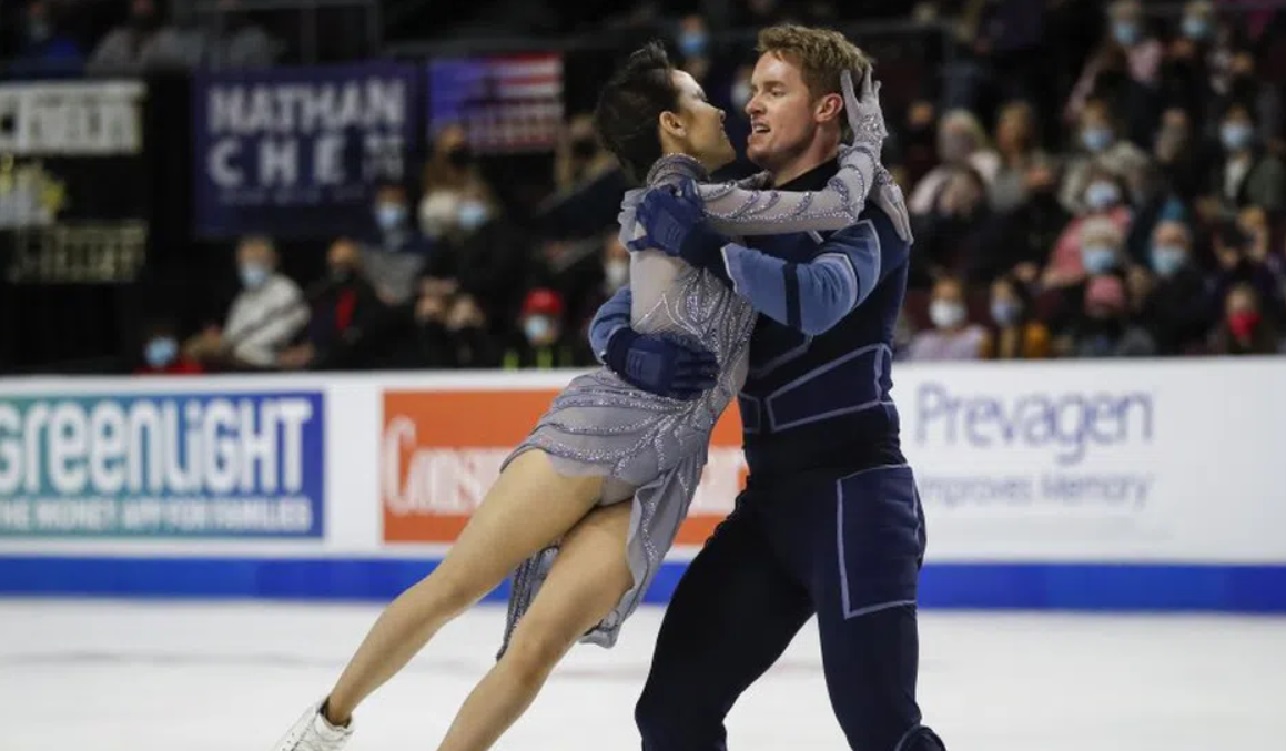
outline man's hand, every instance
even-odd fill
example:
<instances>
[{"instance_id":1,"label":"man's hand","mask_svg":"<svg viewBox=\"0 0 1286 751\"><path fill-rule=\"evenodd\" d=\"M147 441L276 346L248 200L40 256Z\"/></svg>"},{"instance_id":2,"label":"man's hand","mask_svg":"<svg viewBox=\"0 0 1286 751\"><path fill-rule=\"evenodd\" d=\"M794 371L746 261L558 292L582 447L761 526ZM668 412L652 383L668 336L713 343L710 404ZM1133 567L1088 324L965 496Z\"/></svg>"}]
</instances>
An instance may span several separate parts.
<instances>
[{"instance_id":1,"label":"man's hand","mask_svg":"<svg viewBox=\"0 0 1286 751\"><path fill-rule=\"evenodd\" d=\"M704 211L704 205L692 180L684 180L676 190L660 188L649 191L637 208L636 217L645 230L646 236L628 244L630 250L658 249L671 256L679 257L696 267L703 268L718 262L720 249L730 240L711 229Z\"/></svg>"},{"instance_id":2,"label":"man's hand","mask_svg":"<svg viewBox=\"0 0 1286 751\"><path fill-rule=\"evenodd\" d=\"M871 69L869 65L862 77L860 99L854 92L852 73L846 70L841 73L841 88L849 124L853 133L854 143L847 148L864 148L871 152L876 164L874 184L870 192L870 197L891 219L898 235L904 242L911 242L913 238L909 213L901 190L888 171L880 162L883 144L888 134L879 97L881 86L879 82L873 82Z\"/></svg>"},{"instance_id":3,"label":"man's hand","mask_svg":"<svg viewBox=\"0 0 1286 751\"><path fill-rule=\"evenodd\" d=\"M659 396L685 400L695 398L715 385L720 370L714 354L656 335L641 335L627 327L622 327L609 338L604 360L607 366L627 382L640 389Z\"/></svg>"},{"instance_id":4,"label":"man's hand","mask_svg":"<svg viewBox=\"0 0 1286 751\"><path fill-rule=\"evenodd\" d=\"M853 145L864 145L872 148L877 160L882 152L882 147L888 133L879 97L881 83L873 81L871 67L868 65L862 76L860 98L854 91L852 72L847 70L841 72L841 91L848 123L852 131L854 141Z\"/></svg>"}]
</instances>

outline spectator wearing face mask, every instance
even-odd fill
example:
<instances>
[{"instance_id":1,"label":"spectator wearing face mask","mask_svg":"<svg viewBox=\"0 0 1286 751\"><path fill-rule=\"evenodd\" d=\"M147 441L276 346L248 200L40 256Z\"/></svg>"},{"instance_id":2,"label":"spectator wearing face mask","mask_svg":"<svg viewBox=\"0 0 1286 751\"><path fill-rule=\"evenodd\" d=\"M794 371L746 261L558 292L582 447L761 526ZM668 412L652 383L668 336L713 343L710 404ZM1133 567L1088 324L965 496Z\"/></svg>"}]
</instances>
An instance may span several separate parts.
<instances>
[{"instance_id":1,"label":"spectator wearing face mask","mask_svg":"<svg viewBox=\"0 0 1286 751\"><path fill-rule=\"evenodd\" d=\"M1249 111L1243 105L1234 105L1225 113L1220 132L1220 140L1223 147L1223 159L1212 175L1210 193L1216 196L1226 209L1237 209L1252 205L1260 206L1273 215L1280 215L1286 208L1286 165L1277 157L1261 148L1257 140Z\"/></svg>"},{"instance_id":2,"label":"spectator wearing face mask","mask_svg":"<svg viewBox=\"0 0 1286 751\"><path fill-rule=\"evenodd\" d=\"M990 281L1002 275L1012 274L1025 285L1036 284L1053 248L1071 218L1056 198L1058 174L1051 163L1036 160L1023 174L1025 199L1009 212L994 214L982 245L989 250L979 259L977 274L983 281Z\"/></svg>"},{"instance_id":3,"label":"spectator wearing face mask","mask_svg":"<svg viewBox=\"0 0 1286 751\"><path fill-rule=\"evenodd\" d=\"M937 151L935 124L937 119L937 107L931 100L919 99L910 103L902 128L892 128L884 150L890 154L886 159L891 166L895 162L904 168L907 182L911 185L918 185L923 179L939 162ZM733 144L741 143L734 139Z\"/></svg>"},{"instance_id":4,"label":"spectator wearing face mask","mask_svg":"<svg viewBox=\"0 0 1286 751\"><path fill-rule=\"evenodd\" d=\"M452 298L443 324L449 339L453 367L465 369L479 369L494 368L502 365L503 348L501 337L494 333L495 327L488 321L486 310L479 298L466 292L460 292Z\"/></svg>"},{"instance_id":5,"label":"spectator wearing face mask","mask_svg":"<svg viewBox=\"0 0 1286 751\"><path fill-rule=\"evenodd\" d=\"M309 320L309 309L300 289L292 280L276 270L277 257L273 242L265 237L248 237L239 244L237 252L237 268L242 288L233 301L223 328L211 327L190 342L187 348L189 355L205 364L236 369L265 369L274 367L279 354L294 338Z\"/></svg>"},{"instance_id":6,"label":"spectator wearing face mask","mask_svg":"<svg viewBox=\"0 0 1286 751\"><path fill-rule=\"evenodd\" d=\"M759 169L745 158L745 147L750 131L750 121L746 109L751 98L751 88L750 81L754 66L742 65L735 69L729 79L726 97L726 109L725 129L737 152L737 161L719 171L719 178L737 179L755 174Z\"/></svg>"},{"instance_id":7,"label":"spectator wearing face mask","mask_svg":"<svg viewBox=\"0 0 1286 751\"><path fill-rule=\"evenodd\" d=\"M958 276L972 281L990 281L987 275L996 250L986 244L990 225L990 212L986 202L985 186L976 172L967 168L959 168L952 173L937 199L937 204L932 214L912 217L917 243L917 253L913 254L910 284L920 289L940 275Z\"/></svg>"},{"instance_id":8,"label":"spectator wearing face mask","mask_svg":"<svg viewBox=\"0 0 1286 751\"><path fill-rule=\"evenodd\" d=\"M1217 28L1211 4L1203 0L1187 3L1177 37L1169 42L1161 73L1160 84L1161 98L1172 108L1178 108L1190 118L1195 133L1204 136L1209 114L1217 96L1212 84L1211 65L1214 57L1212 53Z\"/></svg>"},{"instance_id":9,"label":"spectator wearing face mask","mask_svg":"<svg viewBox=\"0 0 1286 751\"><path fill-rule=\"evenodd\" d=\"M1107 7L1107 35L1096 52L1087 62L1073 90L1064 113L1067 122L1074 122L1080 118L1087 102L1095 95L1110 95L1111 84L1105 81L1105 75L1113 72L1117 60L1123 61L1123 79L1116 84L1124 88L1132 94L1146 92L1157 84L1165 48L1148 30L1142 6L1137 0L1118 0Z\"/></svg>"},{"instance_id":10,"label":"spectator wearing face mask","mask_svg":"<svg viewBox=\"0 0 1286 751\"><path fill-rule=\"evenodd\" d=\"M979 359L987 333L983 327L969 322L963 285L958 278L946 276L937 281L933 289L929 310L929 315L933 328L915 334L906 352L906 360L919 362Z\"/></svg>"},{"instance_id":11,"label":"spectator wearing face mask","mask_svg":"<svg viewBox=\"0 0 1286 751\"><path fill-rule=\"evenodd\" d=\"M1217 129L1226 119L1226 114L1236 107L1250 114L1250 126L1255 134L1254 142L1267 145L1280 137L1283 112L1281 93L1276 82L1256 75L1256 53L1244 47L1233 47L1227 51L1224 75L1218 77L1214 84L1215 93L1207 112L1215 119L1210 124L1217 134Z\"/></svg>"},{"instance_id":12,"label":"spectator wearing face mask","mask_svg":"<svg viewBox=\"0 0 1286 751\"><path fill-rule=\"evenodd\" d=\"M1026 286L1013 276L1001 276L992 283L989 309L991 321L981 348L981 358L986 359L1003 360L1042 359L1051 357L1051 335L1049 329L1034 316L1034 300Z\"/></svg>"},{"instance_id":13,"label":"spectator wearing face mask","mask_svg":"<svg viewBox=\"0 0 1286 751\"><path fill-rule=\"evenodd\" d=\"M1224 315L1212 338L1212 350L1221 355L1270 355L1280 353L1280 344L1275 325L1260 309L1258 294L1252 286L1244 284L1232 288L1228 293L1224 305Z\"/></svg>"},{"instance_id":14,"label":"spectator wearing face mask","mask_svg":"<svg viewBox=\"0 0 1286 751\"><path fill-rule=\"evenodd\" d=\"M1213 233L1212 242L1216 262L1215 285L1217 298L1222 299L1237 285L1246 284L1256 289L1260 310L1278 319L1283 313L1282 287L1283 281L1280 258L1270 253L1270 238L1266 214L1261 208L1252 206L1242 210L1236 222L1226 221Z\"/></svg>"},{"instance_id":15,"label":"spectator wearing face mask","mask_svg":"<svg viewBox=\"0 0 1286 751\"><path fill-rule=\"evenodd\" d=\"M444 238L436 253L449 256L451 266L463 292L476 298L487 320L497 327L513 320L526 292L526 282L533 252L533 239L507 215L502 212L498 203L486 193L466 193L462 198L456 228ZM504 329L493 328L493 334L504 335Z\"/></svg>"},{"instance_id":16,"label":"spectator wearing face mask","mask_svg":"<svg viewBox=\"0 0 1286 751\"><path fill-rule=\"evenodd\" d=\"M1147 331L1131 321L1129 301L1125 283L1117 274L1099 274L1090 277L1084 287L1083 310L1067 336L1058 343L1059 349L1068 355L1083 358L1144 357L1155 354L1155 345Z\"/></svg>"},{"instance_id":17,"label":"spectator wearing face mask","mask_svg":"<svg viewBox=\"0 0 1286 751\"><path fill-rule=\"evenodd\" d=\"M137 375L194 375L203 373L204 369L199 363L181 350L173 325L167 321L157 321L146 327L141 354L141 362L133 373Z\"/></svg>"},{"instance_id":18,"label":"spectator wearing face mask","mask_svg":"<svg viewBox=\"0 0 1286 751\"><path fill-rule=\"evenodd\" d=\"M447 328L448 317L452 312L455 299L458 293L458 281L444 270L431 267L426 275L419 280L413 317L415 326L410 349L409 363L411 367L427 369L454 367L457 359L451 333Z\"/></svg>"},{"instance_id":19,"label":"spectator wearing face mask","mask_svg":"<svg viewBox=\"0 0 1286 751\"><path fill-rule=\"evenodd\" d=\"M1000 158L990 146L985 131L976 117L966 110L953 110L945 114L938 126L937 155L941 163L929 171L917 184L908 201L908 207L912 214L927 214L932 212L952 176L962 169L971 169L977 172L985 185L991 184L1000 166Z\"/></svg>"},{"instance_id":20,"label":"spectator wearing face mask","mask_svg":"<svg viewBox=\"0 0 1286 751\"><path fill-rule=\"evenodd\" d=\"M690 74L703 88L710 87L708 78L712 70L712 61L709 30L704 17L699 14L689 14L679 20L675 42L680 56L679 68Z\"/></svg>"},{"instance_id":21,"label":"spectator wearing face mask","mask_svg":"<svg viewBox=\"0 0 1286 751\"><path fill-rule=\"evenodd\" d=\"M1157 354L1168 356L1201 353L1213 318L1209 286L1193 259L1191 230L1181 222L1168 221L1159 223L1154 231L1150 249L1151 281L1142 305L1140 323L1149 333L1156 344Z\"/></svg>"},{"instance_id":22,"label":"spectator wearing face mask","mask_svg":"<svg viewBox=\"0 0 1286 751\"><path fill-rule=\"evenodd\" d=\"M574 367L592 364L593 359L576 358L576 348L569 343L563 333L564 300L555 291L545 288L532 289L525 299L519 322L522 337L506 352L504 363L505 369L541 369Z\"/></svg>"},{"instance_id":23,"label":"spectator wearing face mask","mask_svg":"<svg viewBox=\"0 0 1286 751\"><path fill-rule=\"evenodd\" d=\"M1001 110L996 126L996 142L1000 165L988 189L989 202L993 211L1003 213L1013 211L1028 199L1028 172L1038 164L1052 164L1051 158L1041 150L1037 138L1036 115L1030 104L1024 101L1015 101L1006 104Z\"/></svg>"},{"instance_id":24,"label":"spectator wearing face mask","mask_svg":"<svg viewBox=\"0 0 1286 751\"><path fill-rule=\"evenodd\" d=\"M1101 100L1095 100L1086 107L1080 119L1078 152L1070 159L1065 169L1060 195L1064 207L1074 214L1090 208L1085 201L1089 184L1103 171L1123 178L1121 187L1129 187L1129 194L1117 198L1121 202L1131 202L1139 199L1136 186L1141 186L1143 175L1150 162L1148 156L1132 143L1118 136L1118 127L1113 121L1107 104Z\"/></svg>"},{"instance_id":25,"label":"spectator wearing face mask","mask_svg":"<svg viewBox=\"0 0 1286 751\"><path fill-rule=\"evenodd\" d=\"M380 353L384 307L363 271L359 246L350 238L339 238L332 243L327 255L328 277L313 301L306 342L284 351L278 358L278 366L284 369L304 369L319 370L373 368Z\"/></svg>"},{"instance_id":26,"label":"spectator wearing face mask","mask_svg":"<svg viewBox=\"0 0 1286 751\"><path fill-rule=\"evenodd\" d=\"M461 205L467 193L476 194L488 192L486 182L481 173L469 144L467 133L461 125L453 123L442 127L434 139L433 152L424 172L424 193L419 208L419 220L422 233L429 240L436 240L457 229Z\"/></svg>"},{"instance_id":27,"label":"spectator wearing face mask","mask_svg":"<svg viewBox=\"0 0 1286 751\"><path fill-rule=\"evenodd\" d=\"M1180 33L1181 37L1199 45L1208 46L1214 41L1218 28L1218 24L1213 3L1208 0L1190 0L1184 4L1183 14L1180 24Z\"/></svg>"},{"instance_id":28,"label":"spectator wearing face mask","mask_svg":"<svg viewBox=\"0 0 1286 751\"><path fill-rule=\"evenodd\" d=\"M1062 288L1080 283L1088 273L1103 273L1122 266L1122 248L1132 221L1132 211L1124 205L1121 185L1110 172L1096 170L1083 199L1079 203L1085 207L1082 213L1069 223L1057 241L1043 275L1043 286L1052 289Z\"/></svg>"},{"instance_id":29,"label":"spectator wearing face mask","mask_svg":"<svg viewBox=\"0 0 1286 751\"><path fill-rule=\"evenodd\" d=\"M1194 201L1204 190L1205 175L1210 171L1208 166L1211 155L1200 139L1194 137L1192 119L1188 112L1180 108L1171 108L1164 111L1154 144L1155 163L1160 179L1168 185L1177 197L1186 202Z\"/></svg>"},{"instance_id":30,"label":"spectator wearing face mask","mask_svg":"<svg viewBox=\"0 0 1286 751\"><path fill-rule=\"evenodd\" d=\"M432 247L410 219L408 198L404 187L395 183L386 183L377 190L372 213L374 231L362 246L362 264L367 277L384 303L391 306L407 305L414 295L416 280L424 268Z\"/></svg>"},{"instance_id":31,"label":"spectator wearing face mask","mask_svg":"<svg viewBox=\"0 0 1286 751\"><path fill-rule=\"evenodd\" d=\"M555 149L555 192L538 205L535 215L544 235L556 237L587 237L598 233L614 224L625 192L632 186L615 159L599 142L594 127L592 114L585 113L572 116Z\"/></svg>"}]
</instances>

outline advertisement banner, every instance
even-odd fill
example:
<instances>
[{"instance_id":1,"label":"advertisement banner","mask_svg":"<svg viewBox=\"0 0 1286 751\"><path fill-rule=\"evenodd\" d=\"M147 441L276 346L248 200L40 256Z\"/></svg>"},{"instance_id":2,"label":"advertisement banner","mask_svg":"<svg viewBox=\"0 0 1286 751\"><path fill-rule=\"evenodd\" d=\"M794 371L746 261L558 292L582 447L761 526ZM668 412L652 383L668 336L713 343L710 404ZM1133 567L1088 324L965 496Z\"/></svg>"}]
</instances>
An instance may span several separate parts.
<instances>
[{"instance_id":1,"label":"advertisement banner","mask_svg":"<svg viewBox=\"0 0 1286 751\"><path fill-rule=\"evenodd\" d=\"M373 185L382 180L406 180L412 148L419 131L418 68L384 61L351 65L201 73L194 82L193 99L195 142L195 223L200 236L222 239L252 232L282 237L321 239L359 231L371 223L370 205Z\"/></svg>"},{"instance_id":2,"label":"advertisement banner","mask_svg":"<svg viewBox=\"0 0 1286 751\"><path fill-rule=\"evenodd\" d=\"M1257 523L1286 524L1286 504L1271 503L1250 515L1248 507L1286 495L1265 479L1266 467L1274 466L1286 401L1263 389L1272 379L1256 363L1234 368L1195 361L1183 368L1140 367L1119 363L1010 366L1006 369L977 367L905 368L894 391L902 418L902 445L915 470L927 518L932 557L954 560L1178 560L1286 556L1286 538L1268 539L1253 533ZM1234 511L1233 494L1249 505Z\"/></svg>"},{"instance_id":3,"label":"advertisement banner","mask_svg":"<svg viewBox=\"0 0 1286 751\"><path fill-rule=\"evenodd\" d=\"M132 280L145 258L151 187L144 155L143 110L148 90L139 82L42 82L0 84L0 167L0 257L8 256L7 279L17 283L114 283Z\"/></svg>"},{"instance_id":4,"label":"advertisement banner","mask_svg":"<svg viewBox=\"0 0 1286 751\"><path fill-rule=\"evenodd\" d=\"M428 64L429 89L428 110L431 137L435 136L440 128L452 124L463 124L469 136L471 148L478 153L507 153L548 151L554 148L563 125L563 59L558 53L530 54L435 60Z\"/></svg>"},{"instance_id":5,"label":"advertisement banner","mask_svg":"<svg viewBox=\"0 0 1286 751\"><path fill-rule=\"evenodd\" d=\"M451 544L484 497L513 448L524 440L558 392L552 389L461 391L385 390L383 397L383 430L380 449L379 477L383 522L383 541L391 543ZM689 514L675 544L696 546L702 544L716 525L730 510L745 477L739 420L735 408L727 410L714 431L709 458Z\"/></svg>"},{"instance_id":6,"label":"advertisement banner","mask_svg":"<svg viewBox=\"0 0 1286 751\"><path fill-rule=\"evenodd\" d=\"M0 397L0 537L322 538L324 529L324 399L321 391L304 392L188 393L142 395L28 395Z\"/></svg>"}]
</instances>

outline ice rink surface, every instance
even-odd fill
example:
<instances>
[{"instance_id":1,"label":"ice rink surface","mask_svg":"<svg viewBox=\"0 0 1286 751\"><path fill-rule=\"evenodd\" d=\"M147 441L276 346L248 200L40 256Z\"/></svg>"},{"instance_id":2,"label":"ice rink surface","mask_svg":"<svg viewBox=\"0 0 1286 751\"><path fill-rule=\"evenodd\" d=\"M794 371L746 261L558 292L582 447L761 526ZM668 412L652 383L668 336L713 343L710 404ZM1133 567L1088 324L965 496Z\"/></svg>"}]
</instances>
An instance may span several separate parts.
<instances>
[{"instance_id":1,"label":"ice rink surface","mask_svg":"<svg viewBox=\"0 0 1286 751\"><path fill-rule=\"evenodd\" d=\"M378 612L377 607L285 604L0 600L0 751L267 751L306 706L326 691ZM927 719L953 751L1201 751L1283 748L1280 715L1286 708L1286 619L1162 616L1123 617L929 612L923 616L921 698ZM628 623L616 650L579 645L562 665L529 712L496 747L518 751L610 751L639 748L631 716L660 620L660 609L645 608ZM360 711L352 751L434 749L460 701L489 665L501 634L503 610L483 606L448 626L406 671L374 696ZM728 720L731 751L847 748L828 707L814 628L810 623L775 668L744 696Z\"/></svg>"}]
</instances>

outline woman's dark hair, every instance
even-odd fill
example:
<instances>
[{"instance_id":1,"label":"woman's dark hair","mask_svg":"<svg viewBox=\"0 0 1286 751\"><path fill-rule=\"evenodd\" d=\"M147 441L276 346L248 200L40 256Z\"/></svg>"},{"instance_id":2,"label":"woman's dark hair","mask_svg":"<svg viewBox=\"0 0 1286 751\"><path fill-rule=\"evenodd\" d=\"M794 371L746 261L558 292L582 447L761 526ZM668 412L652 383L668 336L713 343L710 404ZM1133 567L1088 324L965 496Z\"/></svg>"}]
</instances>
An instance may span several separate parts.
<instances>
[{"instance_id":1,"label":"woman's dark hair","mask_svg":"<svg viewBox=\"0 0 1286 751\"><path fill-rule=\"evenodd\" d=\"M673 67L663 45L658 42L652 42L631 54L601 91L594 114L594 126L605 148L614 155L629 178L637 183L644 180L649 169L661 157L661 144L657 128L660 114L666 111L677 111L679 107L679 93L672 80Z\"/></svg>"}]
</instances>

